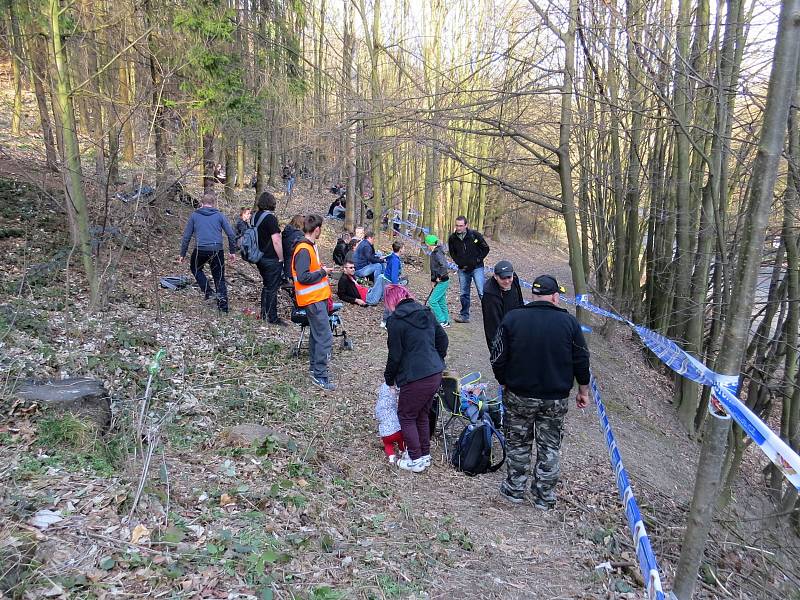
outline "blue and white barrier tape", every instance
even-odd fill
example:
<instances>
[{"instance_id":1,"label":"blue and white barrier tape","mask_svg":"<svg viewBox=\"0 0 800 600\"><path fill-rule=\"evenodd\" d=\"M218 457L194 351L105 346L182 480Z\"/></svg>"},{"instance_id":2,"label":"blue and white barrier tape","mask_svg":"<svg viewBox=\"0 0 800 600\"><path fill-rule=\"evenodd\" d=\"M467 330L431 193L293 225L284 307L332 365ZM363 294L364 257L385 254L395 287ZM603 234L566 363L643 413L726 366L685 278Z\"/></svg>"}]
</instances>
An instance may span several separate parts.
<instances>
[{"instance_id":1,"label":"blue and white barrier tape","mask_svg":"<svg viewBox=\"0 0 800 600\"><path fill-rule=\"evenodd\" d=\"M596 380L592 373L590 384L592 395L597 409L598 415L608 448L611 464L615 474L619 493L627 518L629 527L635 546L641 575L645 583L648 600L664 600L665 596L662 586L660 574L655 556L635 497L609 422Z\"/></svg>"},{"instance_id":2,"label":"blue and white barrier tape","mask_svg":"<svg viewBox=\"0 0 800 600\"><path fill-rule=\"evenodd\" d=\"M770 461L777 466L792 485L800 492L800 456L765 423L760 419L743 403L737 397L738 377L718 374L681 348L675 342L656 332L636 324L617 314L594 305L590 302L587 294L576 296L574 300L562 295L564 301L603 317L614 319L629 326L637 333L644 344L667 366L678 374L692 381L712 388L712 401L708 411L716 418L725 418L729 415L758 446ZM400 233L422 247L425 252L429 254L426 248L413 237ZM520 278L520 285L530 289L533 284ZM452 270L457 270L457 265L448 261L448 267ZM720 409L724 410L727 415L720 415ZM492 272L492 267L485 267L487 271Z\"/></svg>"}]
</instances>

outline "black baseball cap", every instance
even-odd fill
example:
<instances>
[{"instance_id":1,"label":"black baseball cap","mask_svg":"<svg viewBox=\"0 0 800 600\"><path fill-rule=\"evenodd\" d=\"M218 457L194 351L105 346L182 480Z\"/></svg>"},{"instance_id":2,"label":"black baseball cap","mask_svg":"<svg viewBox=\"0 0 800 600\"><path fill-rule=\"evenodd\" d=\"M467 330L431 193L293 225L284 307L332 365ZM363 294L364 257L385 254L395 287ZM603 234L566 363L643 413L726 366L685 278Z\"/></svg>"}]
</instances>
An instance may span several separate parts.
<instances>
[{"instance_id":1,"label":"black baseball cap","mask_svg":"<svg viewBox=\"0 0 800 600\"><path fill-rule=\"evenodd\" d=\"M509 261L505 260L500 260L494 267L494 274L501 277L509 277L513 276L514 270L513 265Z\"/></svg>"},{"instance_id":2,"label":"black baseball cap","mask_svg":"<svg viewBox=\"0 0 800 600\"><path fill-rule=\"evenodd\" d=\"M560 286L555 278L549 275L541 275L535 279L532 285L532 293L535 295L549 295L557 293L565 293L565 289L561 286Z\"/></svg>"}]
</instances>

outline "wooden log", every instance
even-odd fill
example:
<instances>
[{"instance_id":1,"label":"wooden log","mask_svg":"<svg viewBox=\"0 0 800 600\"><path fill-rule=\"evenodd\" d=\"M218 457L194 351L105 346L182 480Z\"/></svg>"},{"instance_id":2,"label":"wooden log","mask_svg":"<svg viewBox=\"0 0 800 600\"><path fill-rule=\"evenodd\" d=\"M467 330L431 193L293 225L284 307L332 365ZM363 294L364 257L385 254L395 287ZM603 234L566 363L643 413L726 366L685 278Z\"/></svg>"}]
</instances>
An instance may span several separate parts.
<instances>
[{"instance_id":1,"label":"wooden log","mask_svg":"<svg viewBox=\"0 0 800 600\"><path fill-rule=\"evenodd\" d=\"M17 396L21 399L39 404L43 409L57 413L71 413L82 420L89 421L96 425L100 431L105 431L110 425L112 416L109 396L101 381L87 378L70 378L59 380L29 381L22 385L17 392Z\"/></svg>"}]
</instances>

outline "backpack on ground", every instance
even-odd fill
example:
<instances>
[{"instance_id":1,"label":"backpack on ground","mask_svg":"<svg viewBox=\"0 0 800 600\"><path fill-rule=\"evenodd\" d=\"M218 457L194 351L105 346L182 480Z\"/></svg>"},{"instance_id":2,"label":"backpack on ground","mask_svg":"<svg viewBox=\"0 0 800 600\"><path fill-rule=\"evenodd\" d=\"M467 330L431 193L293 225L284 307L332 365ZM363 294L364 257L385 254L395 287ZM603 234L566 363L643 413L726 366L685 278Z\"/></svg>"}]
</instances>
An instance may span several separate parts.
<instances>
[{"instance_id":1,"label":"backpack on ground","mask_svg":"<svg viewBox=\"0 0 800 600\"><path fill-rule=\"evenodd\" d=\"M496 471L502 466L506 457L505 438L495 427L490 416L485 412L481 411L474 420L467 425L459 436L450 461L456 469L470 476ZM497 439L502 450L502 458L496 463L492 463L492 454L493 438Z\"/></svg>"},{"instance_id":2,"label":"backpack on ground","mask_svg":"<svg viewBox=\"0 0 800 600\"><path fill-rule=\"evenodd\" d=\"M254 225L252 220L242 236L240 243L240 254L243 259L248 262L254 264L258 263L264 255L259 246L258 228L263 220L268 214L272 214L271 211L264 211Z\"/></svg>"}]
</instances>

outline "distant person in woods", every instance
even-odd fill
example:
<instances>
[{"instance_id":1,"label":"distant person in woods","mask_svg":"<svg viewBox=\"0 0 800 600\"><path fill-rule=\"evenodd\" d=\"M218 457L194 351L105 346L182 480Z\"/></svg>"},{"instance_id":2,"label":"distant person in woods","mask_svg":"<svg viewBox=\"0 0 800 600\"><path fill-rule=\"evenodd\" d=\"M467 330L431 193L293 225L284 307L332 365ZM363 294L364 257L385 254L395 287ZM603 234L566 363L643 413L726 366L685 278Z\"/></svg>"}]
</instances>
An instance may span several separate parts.
<instances>
[{"instance_id":1,"label":"distant person in woods","mask_svg":"<svg viewBox=\"0 0 800 600\"><path fill-rule=\"evenodd\" d=\"M493 277L485 284L482 305L483 320L485 336L490 353L493 341L498 327L507 313L514 309L522 307L524 303L522 291L518 278L514 271L513 265L509 261L501 260L495 265Z\"/></svg>"},{"instance_id":2,"label":"distant person in woods","mask_svg":"<svg viewBox=\"0 0 800 600\"><path fill-rule=\"evenodd\" d=\"M296 244L304 238L303 228L304 224L304 216L296 213L285 226L282 232L282 241L284 261L284 277L287 281L291 279L291 258Z\"/></svg>"},{"instance_id":3,"label":"distant person in woods","mask_svg":"<svg viewBox=\"0 0 800 600\"><path fill-rule=\"evenodd\" d=\"M228 313L228 300L224 269L223 232L228 237L230 260L235 262L235 254L237 250L236 235L225 216L220 213L216 207L216 195L212 192L208 192L203 195L200 207L192 213L184 229L178 261L184 262L191 239L195 237L195 246L190 259L190 269L206 299L210 299L214 293L203 270L204 264L209 263L215 288L218 309L222 312Z\"/></svg>"},{"instance_id":4,"label":"distant person in woods","mask_svg":"<svg viewBox=\"0 0 800 600\"><path fill-rule=\"evenodd\" d=\"M274 211L276 207L276 198L269 192L264 191L259 197L257 204L259 210L253 215L252 220L258 231L258 244L263 255L256 265L262 278L262 285L260 307L260 318L272 324L283 326L287 323L278 317L277 308L277 293L283 273L283 264L284 258L281 231Z\"/></svg>"},{"instance_id":5,"label":"distant person in woods","mask_svg":"<svg viewBox=\"0 0 800 600\"><path fill-rule=\"evenodd\" d=\"M387 340L388 352L384 376L386 386L399 386L398 413L403 439L409 453L396 463L402 469L418 473L423 471L431 464L429 415L434 396L441 383L445 357L448 349L448 338L443 329L436 324L436 319L429 308L419 304L403 286L393 286L386 298L386 305L391 313L386 325L388 334Z\"/></svg>"},{"instance_id":6,"label":"distant person in woods","mask_svg":"<svg viewBox=\"0 0 800 600\"><path fill-rule=\"evenodd\" d=\"M295 300L298 307L305 309L310 328L309 357L312 383L328 391L337 389L330 378L328 365L332 348L333 338L329 322L328 301L331 297L331 290L328 276L332 270L322 264L316 242L320 236L323 220L320 215L311 214L305 217L303 229L304 237L295 247L292 259L292 273L295 291Z\"/></svg>"},{"instance_id":7,"label":"distant person in woods","mask_svg":"<svg viewBox=\"0 0 800 600\"><path fill-rule=\"evenodd\" d=\"M459 323L468 323L470 318L469 312L470 306L471 282L474 280L478 296L482 301L484 285L484 260L489 252L489 247L484 238L479 232L468 228L468 222L466 216L458 216L455 221L455 231L448 237L448 250L451 257L458 267L461 309L460 313L454 320Z\"/></svg>"},{"instance_id":8,"label":"distant person in woods","mask_svg":"<svg viewBox=\"0 0 800 600\"><path fill-rule=\"evenodd\" d=\"M560 475L560 450L564 420L568 407L568 396L575 380L579 384L576 400L577 408L584 408L588 405L590 373L589 353L579 322L564 309L559 307L559 293L564 291L553 276L543 275L535 279L532 288L534 301L506 314L497 331L491 354L491 363L497 381L505 390L504 396L507 454L507 476L500 488L500 495L512 503L523 503L527 485L533 439L536 445L536 458L531 489L532 501L537 508L548 510L554 507L556 500L555 489Z\"/></svg>"},{"instance_id":9,"label":"distant person in woods","mask_svg":"<svg viewBox=\"0 0 800 600\"><path fill-rule=\"evenodd\" d=\"M425 237L425 243L428 247L430 252L430 277L434 287L429 296L427 303L431 308L439 324L445 328L450 327L449 312L447 302L447 291L449 287L449 278L447 262L441 245L437 236L430 234Z\"/></svg>"},{"instance_id":10,"label":"distant person in woods","mask_svg":"<svg viewBox=\"0 0 800 600\"><path fill-rule=\"evenodd\" d=\"M287 161L282 170L282 178L285 182L287 195L291 196L293 187L295 182L295 171L293 163L291 161Z\"/></svg>"}]
</instances>

